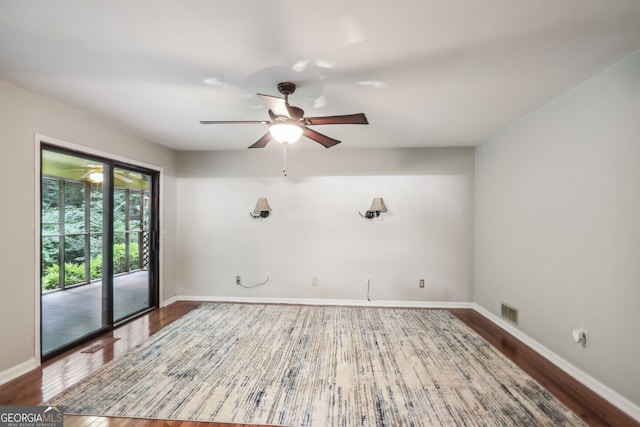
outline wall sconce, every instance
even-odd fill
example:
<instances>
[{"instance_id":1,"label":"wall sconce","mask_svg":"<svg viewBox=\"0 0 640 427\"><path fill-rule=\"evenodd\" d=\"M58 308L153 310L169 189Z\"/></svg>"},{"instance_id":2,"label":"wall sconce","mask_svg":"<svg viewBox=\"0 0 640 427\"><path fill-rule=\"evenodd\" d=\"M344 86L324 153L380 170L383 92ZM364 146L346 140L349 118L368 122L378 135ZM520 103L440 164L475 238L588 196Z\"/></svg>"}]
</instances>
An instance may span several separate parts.
<instances>
[{"instance_id":1,"label":"wall sconce","mask_svg":"<svg viewBox=\"0 0 640 427\"><path fill-rule=\"evenodd\" d=\"M254 211L251 213L250 211L250 216L254 218L267 218L272 210L268 202L267 198L258 198Z\"/></svg>"},{"instance_id":2,"label":"wall sconce","mask_svg":"<svg viewBox=\"0 0 640 427\"><path fill-rule=\"evenodd\" d=\"M365 215L358 213L363 217L367 219L372 219L375 217L379 217L381 213L389 212L384 202L383 198L379 198L374 198L372 202L371 207L366 211Z\"/></svg>"}]
</instances>

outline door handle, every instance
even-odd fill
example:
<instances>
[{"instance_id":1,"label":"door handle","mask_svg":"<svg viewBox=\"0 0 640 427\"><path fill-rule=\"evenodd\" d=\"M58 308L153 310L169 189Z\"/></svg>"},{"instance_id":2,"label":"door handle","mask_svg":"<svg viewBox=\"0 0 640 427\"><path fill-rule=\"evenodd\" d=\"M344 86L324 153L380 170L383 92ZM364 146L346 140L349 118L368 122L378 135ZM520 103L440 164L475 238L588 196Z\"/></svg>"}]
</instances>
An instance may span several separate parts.
<instances>
[{"instance_id":1,"label":"door handle","mask_svg":"<svg viewBox=\"0 0 640 427\"><path fill-rule=\"evenodd\" d=\"M152 232L152 236L151 245L152 250L157 251L159 248L159 233L156 229Z\"/></svg>"}]
</instances>

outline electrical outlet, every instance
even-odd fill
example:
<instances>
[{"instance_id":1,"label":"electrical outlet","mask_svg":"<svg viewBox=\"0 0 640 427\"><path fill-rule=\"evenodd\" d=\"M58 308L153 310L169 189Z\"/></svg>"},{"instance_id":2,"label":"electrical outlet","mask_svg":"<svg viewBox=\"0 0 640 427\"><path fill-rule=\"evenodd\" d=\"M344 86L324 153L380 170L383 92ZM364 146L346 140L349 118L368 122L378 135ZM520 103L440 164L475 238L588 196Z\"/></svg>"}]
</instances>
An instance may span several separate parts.
<instances>
[{"instance_id":1,"label":"electrical outlet","mask_svg":"<svg viewBox=\"0 0 640 427\"><path fill-rule=\"evenodd\" d=\"M424 288L425 283L424 279L420 279L419 282L419 286L420 288Z\"/></svg>"},{"instance_id":2,"label":"electrical outlet","mask_svg":"<svg viewBox=\"0 0 640 427\"><path fill-rule=\"evenodd\" d=\"M271 280L271 272L268 272L267 275L267 280Z\"/></svg>"},{"instance_id":3,"label":"electrical outlet","mask_svg":"<svg viewBox=\"0 0 640 427\"><path fill-rule=\"evenodd\" d=\"M312 280L312 286L317 286L319 285L319 281L317 277L313 277Z\"/></svg>"},{"instance_id":4,"label":"electrical outlet","mask_svg":"<svg viewBox=\"0 0 640 427\"><path fill-rule=\"evenodd\" d=\"M575 342L579 344L584 348L588 347L587 346L588 336L588 331L585 329L576 329L572 331L572 336Z\"/></svg>"},{"instance_id":5,"label":"electrical outlet","mask_svg":"<svg viewBox=\"0 0 640 427\"><path fill-rule=\"evenodd\" d=\"M236 284L239 284L237 285L241 284L241 277L242 276L238 275L236 277Z\"/></svg>"}]
</instances>

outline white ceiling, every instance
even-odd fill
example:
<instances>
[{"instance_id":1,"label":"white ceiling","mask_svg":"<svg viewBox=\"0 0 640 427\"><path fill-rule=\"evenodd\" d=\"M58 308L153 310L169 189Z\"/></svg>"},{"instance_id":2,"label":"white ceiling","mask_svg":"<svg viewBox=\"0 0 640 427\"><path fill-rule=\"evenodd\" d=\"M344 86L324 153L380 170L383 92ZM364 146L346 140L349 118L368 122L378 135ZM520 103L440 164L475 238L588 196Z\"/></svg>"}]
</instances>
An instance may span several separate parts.
<instances>
[{"instance_id":1,"label":"white ceiling","mask_svg":"<svg viewBox=\"0 0 640 427\"><path fill-rule=\"evenodd\" d=\"M138 0L134 1L50 0L46 1L0 0L0 77L73 107L108 119L137 134L179 150L242 150L267 132L264 125L200 125L199 120L267 120L267 109L254 93L278 95L276 84L281 81L292 81L299 85L289 102L304 109L307 117L365 112L371 125L318 125L314 129L344 142L333 149L361 148L471 146L482 142L506 125L640 47L640 1L636 0L328 0L313 2L302 0L221 1L213 0ZM312 149L325 149L305 138L296 145Z\"/></svg>"}]
</instances>

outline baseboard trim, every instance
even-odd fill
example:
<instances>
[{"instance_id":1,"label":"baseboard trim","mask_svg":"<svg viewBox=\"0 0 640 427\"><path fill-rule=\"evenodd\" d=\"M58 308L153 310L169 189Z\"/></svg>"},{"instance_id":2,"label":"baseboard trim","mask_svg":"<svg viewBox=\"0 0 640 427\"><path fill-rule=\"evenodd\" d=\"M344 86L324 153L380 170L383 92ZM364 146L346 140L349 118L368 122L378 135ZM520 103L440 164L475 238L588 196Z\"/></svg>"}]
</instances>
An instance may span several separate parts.
<instances>
[{"instance_id":1,"label":"baseboard trim","mask_svg":"<svg viewBox=\"0 0 640 427\"><path fill-rule=\"evenodd\" d=\"M7 383L35 369L39 366L35 358L26 361L4 371L0 372L0 385Z\"/></svg>"},{"instance_id":2,"label":"baseboard trim","mask_svg":"<svg viewBox=\"0 0 640 427\"><path fill-rule=\"evenodd\" d=\"M219 302L254 303L281 304L318 305L353 306L387 307L410 308L473 308L473 303L469 302L449 302L427 301L406 301L384 300L373 300L327 299L289 298L257 297L234 297L212 296L193 296L179 295L176 300L189 301Z\"/></svg>"},{"instance_id":3,"label":"baseboard trim","mask_svg":"<svg viewBox=\"0 0 640 427\"><path fill-rule=\"evenodd\" d=\"M161 303L161 307L165 307L169 305L178 301L178 297L176 296L174 296L166 300Z\"/></svg>"},{"instance_id":4,"label":"baseboard trim","mask_svg":"<svg viewBox=\"0 0 640 427\"><path fill-rule=\"evenodd\" d=\"M498 316L477 304L473 303L472 308L490 321L506 331L541 355L546 359L609 402L640 422L640 407L627 399L607 386L578 368L524 333Z\"/></svg>"}]
</instances>

